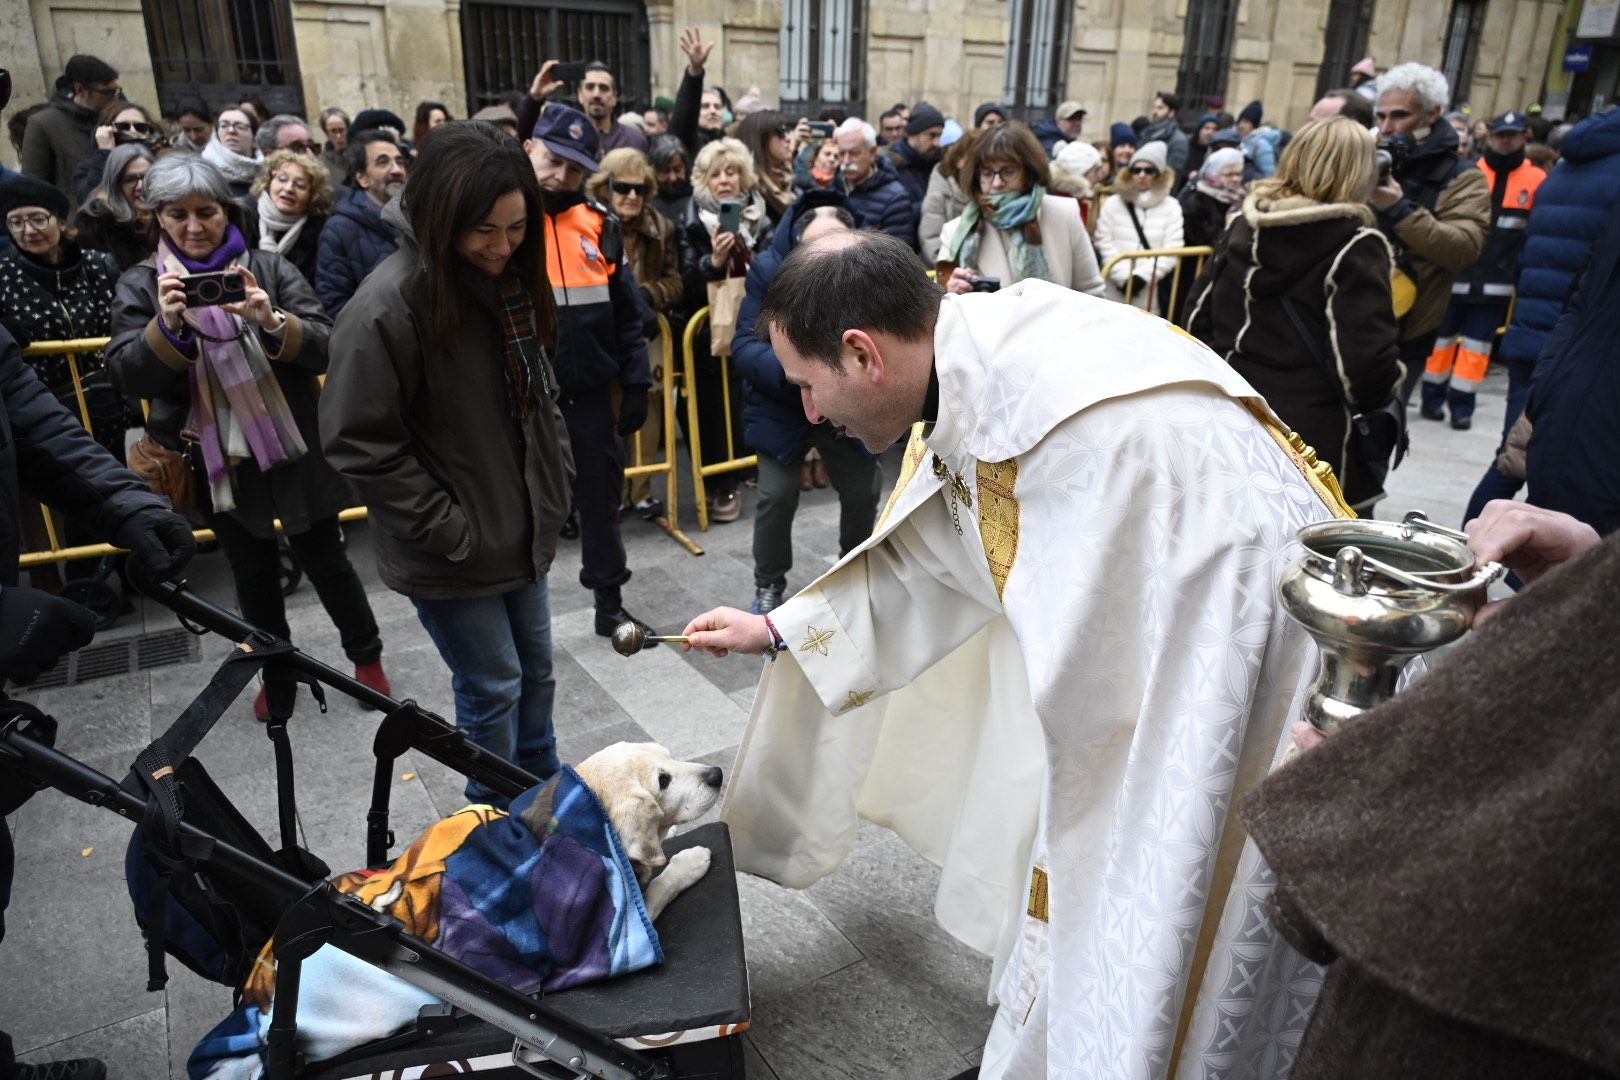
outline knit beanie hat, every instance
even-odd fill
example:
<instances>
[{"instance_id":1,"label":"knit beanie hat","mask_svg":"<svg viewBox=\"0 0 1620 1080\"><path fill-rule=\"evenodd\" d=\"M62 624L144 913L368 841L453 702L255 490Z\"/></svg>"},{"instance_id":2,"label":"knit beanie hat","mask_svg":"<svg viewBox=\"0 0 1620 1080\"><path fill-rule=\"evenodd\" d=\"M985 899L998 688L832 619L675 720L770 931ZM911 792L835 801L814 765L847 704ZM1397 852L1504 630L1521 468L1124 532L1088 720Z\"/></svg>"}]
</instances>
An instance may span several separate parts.
<instances>
[{"instance_id":1,"label":"knit beanie hat","mask_svg":"<svg viewBox=\"0 0 1620 1080\"><path fill-rule=\"evenodd\" d=\"M944 117L940 110L925 101L920 101L912 108L910 117L905 129L908 136L915 135L934 127L943 127Z\"/></svg>"},{"instance_id":2,"label":"knit beanie hat","mask_svg":"<svg viewBox=\"0 0 1620 1080\"><path fill-rule=\"evenodd\" d=\"M40 207L64 220L70 212L70 203L67 196L53 185L44 181L18 173L12 173L0 182L0 217L6 216L18 209L25 207Z\"/></svg>"},{"instance_id":3,"label":"knit beanie hat","mask_svg":"<svg viewBox=\"0 0 1620 1080\"><path fill-rule=\"evenodd\" d=\"M1138 145L1138 135L1132 126L1125 122L1116 122L1110 128L1110 147L1116 147L1122 145L1129 145L1134 146Z\"/></svg>"},{"instance_id":4,"label":"knit beanie hat","mask_svg":"<svg viewBox=\"0 0 1620 1080\"><path fill-rule=\"evenodd\" d=\"M1140 163L1152 165L1161 173L1166 171L1168 167L1167 154L1167 147L1164 142L1155 140L1140 147L1133 155L1129 164L1133 168Z\"/></svg>"},{"instance_id":5,"label":"knit beanie hat","mask_svg":"<svg viewBox=\"0 0 1620 1080\"><path fill-rule=\"evenodd\" d=\"M1256 127L1260 127L1263 117L1263 107L1261 101L1255 100L1246 105L1238 116L1239 121L1246 120Z\"/></svg>"},{"instance_id":6,"label":"knit beanie hat","mask_svg":"<svg viewBox=\"0 0 1620 1080\"><path fill-rule=\"evenodd\" d=\"M1073 176L1082 177L1102 161L1101 153L1092 144L1079 140L1065 144L1053 160L1053 165L1063 169Z\"/></svg>"},{"instance_id":7,"label":"knit beanie hat","mask_svg":"<svg viewBox=\"0 0 1620 1080\"><path fill-rule=\"evenodd\" d=\"M410 130L398 115L390 111L382 109L366 109L355 116L349 127L351 134L373 129L390 128L398 135L403 135Z\"/></svg>"},{"instance_id":8,"label":"knit beanie hat","mask_svg":"<svg viewBox=\"0 0 1620 1080\"><path fill-rule=\"evenodd\" d=\"M998 102L991 101L983 103L976 108L974 115L974 128L981 127L986 116L993 114L1000 116L1004 123L1007 119L1006 107Z\"/></svg>"}]
</instances>

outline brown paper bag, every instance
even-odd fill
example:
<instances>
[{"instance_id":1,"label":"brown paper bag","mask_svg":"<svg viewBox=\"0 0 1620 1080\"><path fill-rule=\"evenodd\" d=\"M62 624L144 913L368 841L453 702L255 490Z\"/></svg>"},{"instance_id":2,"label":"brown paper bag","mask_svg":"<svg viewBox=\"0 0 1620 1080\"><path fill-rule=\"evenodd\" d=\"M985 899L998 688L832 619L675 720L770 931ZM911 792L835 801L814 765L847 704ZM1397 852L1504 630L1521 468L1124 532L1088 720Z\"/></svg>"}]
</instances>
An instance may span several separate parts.
<instances>
[{"instance_id":1,"label":"brown paper bag","mask_svg":"<svg viewBox=\"0 0 1620 1080\"><path fill-rule=\"evenodd\" d=\"M726 277L725 279L708 282L710 346L711 355L718 357L729 356L741 305L746 293L746 277Z\"/></svg>"}]
</instances>

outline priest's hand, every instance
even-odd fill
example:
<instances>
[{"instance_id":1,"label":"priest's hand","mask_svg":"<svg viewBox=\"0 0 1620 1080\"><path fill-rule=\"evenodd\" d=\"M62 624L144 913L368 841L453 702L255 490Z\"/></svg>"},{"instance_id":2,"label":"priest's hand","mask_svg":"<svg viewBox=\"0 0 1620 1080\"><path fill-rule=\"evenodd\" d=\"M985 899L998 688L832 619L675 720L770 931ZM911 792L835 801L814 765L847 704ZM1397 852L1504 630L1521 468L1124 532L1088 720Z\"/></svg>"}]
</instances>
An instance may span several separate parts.
<instances>
[{"instance_id":1,"label":"priest's hand","mask_svg":"<svg viewBox=\"0 0 1620 1080\"><path fill-rule=\"evenodd\" d=\"M1479 517L1465 524L1470 549L1481 562L1501 562L1526 582L1533 582L1558 565L1597 545L1601 538L1592 527L1569 515L1510 500L1494 500L1486 504ZM1493 615L1501 601L1483 607L1474 619L1476 625Z\"/></svg>"},{"instance_id":2,"label":"priest's hand","mask_svg":"<svg viewBox=\"0 0 1620 1080\"><path fill-rule=\"evenodd\" d=\"M720 658L733 651L753 655L763 654L773 643L773 636L764 616L751 614L735 608L721 607L712 610L693 619L682 632L688 639L683 651L702 650Z\"/></svg>"}]
</instances>

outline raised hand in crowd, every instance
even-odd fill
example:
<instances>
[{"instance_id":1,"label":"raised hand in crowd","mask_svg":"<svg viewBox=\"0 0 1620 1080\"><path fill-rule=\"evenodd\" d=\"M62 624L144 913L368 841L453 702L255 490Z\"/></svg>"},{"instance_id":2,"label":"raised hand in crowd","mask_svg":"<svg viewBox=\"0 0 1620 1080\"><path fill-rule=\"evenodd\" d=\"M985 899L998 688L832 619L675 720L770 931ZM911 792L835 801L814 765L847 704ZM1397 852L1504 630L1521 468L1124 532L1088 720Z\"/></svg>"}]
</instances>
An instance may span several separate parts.
<instances>
[{"instance_id":1,"label":"raised hand in crowd","mask_svg":"<svg viewBox=\"0 0 1620 1080\"><path fill-rule=\"evenodd\" d=\"M552 74L561 61L557 59L549 59L543 63L533 80L529 89L530 96L536 100L547 100L566 85Z\"/></svg>"},{"instance_id":2,"label":"raised hand in crowd","mask_svg":"<svg viewBox=\"0 0 1620 1080\"><path fill-rule=\"evenodd\" d=\"M690 26L681 31L679 47L689 60L689 69L692 75L701 75L704 71L707 59L715 44L715 42L703 42L700 27Z\"/></svg>"},{"instance_id":3,"label":"raised hand in crowd","mask_svg":"<svg viewBox=\"0 0 1620 1080\"><path fill-rule=\"evenodd\" d=\"M161 317L164 324L172 333L179 333L183 328L183 316L186 309L183 276L177 272L168 272L159 275L157 283Z\"/></svg>"}]
</instances>

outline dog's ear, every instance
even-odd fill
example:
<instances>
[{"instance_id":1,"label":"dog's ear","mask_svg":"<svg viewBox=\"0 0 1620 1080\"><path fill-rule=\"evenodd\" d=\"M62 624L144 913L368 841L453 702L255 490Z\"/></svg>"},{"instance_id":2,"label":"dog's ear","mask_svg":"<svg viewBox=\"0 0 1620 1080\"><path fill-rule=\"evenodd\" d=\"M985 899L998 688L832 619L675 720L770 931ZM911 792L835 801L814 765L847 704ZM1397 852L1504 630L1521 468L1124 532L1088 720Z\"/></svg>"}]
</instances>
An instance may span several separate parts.
<instances>
[{"instance_id":1,"label":"dog's ear","mask_svg":"<svg viewBox=\"0 0 1620 1080\"><path fill-rule=\"evenodd\" d=\"M618 793L613 805L608 807L609 816L619 833L629 858L633 863L650 868L661 867L668 861L661 844L661 808L655 794L638 781L632 781Z\"/></svg>"}]
</instances>

